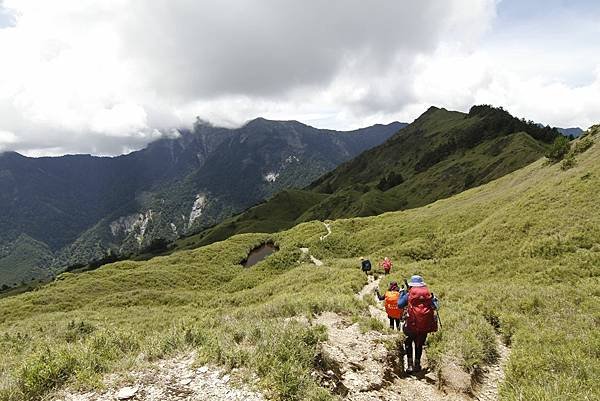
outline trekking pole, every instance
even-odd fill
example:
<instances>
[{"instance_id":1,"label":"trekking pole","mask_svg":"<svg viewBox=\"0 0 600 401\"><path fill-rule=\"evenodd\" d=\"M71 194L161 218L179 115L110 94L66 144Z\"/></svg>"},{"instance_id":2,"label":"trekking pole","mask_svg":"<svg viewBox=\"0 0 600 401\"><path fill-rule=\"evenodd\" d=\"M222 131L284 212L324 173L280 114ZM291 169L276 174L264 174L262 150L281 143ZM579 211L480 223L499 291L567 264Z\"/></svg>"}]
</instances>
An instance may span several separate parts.
<instances>
[{"instance_id":1,"label":"trekking pole","mask_svg":"<svg viewBox=\"0 0 600 401\"><path fill-rule=\"evenodd\" d=\"M442 329L442 323L441 318L439 312L438 306L439 304L434 303L434 306L436 306L435 313L436 313L437 320L439 324L439 328ZM433 299L436 300L434 293L431 294Z\"/></svg>"}]
</instances>

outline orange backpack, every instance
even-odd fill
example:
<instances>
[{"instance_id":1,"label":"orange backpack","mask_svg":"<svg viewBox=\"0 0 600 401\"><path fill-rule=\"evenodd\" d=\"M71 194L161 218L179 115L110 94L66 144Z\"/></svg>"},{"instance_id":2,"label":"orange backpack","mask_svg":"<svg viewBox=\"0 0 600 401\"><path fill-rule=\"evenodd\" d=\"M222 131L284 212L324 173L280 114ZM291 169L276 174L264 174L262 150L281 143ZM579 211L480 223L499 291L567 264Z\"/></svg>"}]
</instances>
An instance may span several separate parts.
<instances>
[{"instance_id":1,"label":"orange backpack","mask_svg":"<svg viewBox=\"0 0 600 401\"><path fill-rule=\"evenodd\" d=\"M388 317L398 319L402 317L403 313L403 309L398 307L398 302L400 294L398 291L387 291L385 294L385 307Z\"/></svg>"}]
</instances>

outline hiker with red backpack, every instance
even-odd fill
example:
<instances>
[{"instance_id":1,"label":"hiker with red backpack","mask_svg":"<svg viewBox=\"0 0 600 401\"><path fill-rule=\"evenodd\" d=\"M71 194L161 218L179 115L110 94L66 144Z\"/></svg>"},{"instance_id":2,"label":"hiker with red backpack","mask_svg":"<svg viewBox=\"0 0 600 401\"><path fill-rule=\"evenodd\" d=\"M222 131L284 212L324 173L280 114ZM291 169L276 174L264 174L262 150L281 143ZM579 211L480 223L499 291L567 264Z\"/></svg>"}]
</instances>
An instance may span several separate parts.
<instances>
[{"instance_id":1,"label":"hiker with red backpack","mask_svg":"<svg viewBox=\"0 0 600 401\"><path fill-rule=\"evenodd\" d=\"M406 318L403 331L406 336L404 344L407 357L407 374L421 371L421 358L424 346L428 333L436 332L438 328L438 320L436 314L438 307L438 301L429 290L421 276L413 275L407 284L407 291L404 290L398 301L398 307L402 309L406 308ZM414 349L414 360L413 357L413 347Z\"/></svg>"},{"instance_id":2,"label":"hiker with red backpack","mask_svg":"<svg viewBox=\"0 0 600 401\"><path fill-rule=\"evenodd\" d=\"M398 306L398 302L400 295L400 290L397 282L394 281L390 283L388 291L382 296L379 292L379 289L375 289L377 298L381 301L385 301L385 308L390 324L390 328L400 330L400 325L402 316L404 311Z\"/></svg>"},{"instance_id":3,"label":"hiker with red backpack","mask_svg":"<svg viewBox=\"0 0 600 401\"><path fill-rule=\"evenodd\" d=\"M385 275L389 274L391 269L393 266L393 264L389 257L385 257L384 260L379 263L379 266L383 268L384 269L384 273Z\"/></svg>"}]
</instances>

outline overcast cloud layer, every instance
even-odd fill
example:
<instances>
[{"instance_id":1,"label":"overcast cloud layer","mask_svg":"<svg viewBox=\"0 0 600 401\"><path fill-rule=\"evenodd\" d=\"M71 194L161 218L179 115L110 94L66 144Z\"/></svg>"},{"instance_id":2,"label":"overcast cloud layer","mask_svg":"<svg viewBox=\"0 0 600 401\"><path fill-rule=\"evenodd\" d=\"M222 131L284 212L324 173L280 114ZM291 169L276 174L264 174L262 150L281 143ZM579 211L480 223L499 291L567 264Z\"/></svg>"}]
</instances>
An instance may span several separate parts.
<instances>
[{"instance_id":1,"label":"overcast cloud layer","mask_svg":"<svg viewBox=\"0 0 600 401\"><path fill-rule=\"evenodd\" d=\"M600 120L600 5L595 1L423 0L417 1L345 0L221 0L209 1L175 0L5 0L0 2L0 150L15 150L31 155L75 153L116 154L139 148L174 127L190 126L196 115L220 125L234 126L257 116L278 119L296 119L320 127L346 129L394 120L411 121L431 105L466 111L472 104L487 103L503 106L517 116L559 126L587 126Z\"/></svg>"}]
</instances>

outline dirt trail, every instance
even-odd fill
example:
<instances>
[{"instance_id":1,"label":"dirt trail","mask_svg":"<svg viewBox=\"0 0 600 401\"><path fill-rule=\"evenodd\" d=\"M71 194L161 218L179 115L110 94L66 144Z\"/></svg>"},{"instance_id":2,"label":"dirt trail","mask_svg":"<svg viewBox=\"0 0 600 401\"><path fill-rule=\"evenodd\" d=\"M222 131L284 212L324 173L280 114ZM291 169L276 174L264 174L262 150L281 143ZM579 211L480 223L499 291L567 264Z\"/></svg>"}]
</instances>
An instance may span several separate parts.
<instances>
[{"instance_id":1,"label":"dirt trail","mask_svg":"<svg viewBox=\"0 0 600 401\"><path fill-rule=\"evenodd\" d=\"M206 366L200 367L194 367L195 353L190 353L179 357L161 361L151 367L141 370L128 373L125 378L114 374L105 379L106 390L97 392L76 393L63 390L50 399L57 401L111 401L115 400L158 401L168 400L183 401L218 400L243 401L264 401L265 399L261 394L250 390L239 384L235 378L235 372L229 375L220 370Z\"/></svg>"},{"instance_id":2,"label":"dirt trail","mask_svg":"<svg viewBox=\"0 0 600 401\"><path fill-rule=\"evenodd\" d=\"M323 236L320 236L320 240L322 241L328 237L332 232L330 223L323 222L324 225L327 231L327 234Z\"/></svg>"},{"instance_id":3,"label":"dirt trail","mask_svg":"<svg viewBox=\"0 0 600 401\"><path fill-rule=\"evenodd\" d=\"M309 248L300 248L301 253L306 256L310 259L311 262L317 266L323 266L324 264L322 261L316 258L311 254L310 253Z\"/></svg>"},{"instance_id":4,"label":"dirt trail","mask_svg":"<svg viewBox=\"0 0 600 401\"><path fill-rule=\"evenodd\" d=\"M317 266L323 266L324 264L323 262L312 255L309 248L304 247L299 249L301 251L303 255L307 256L311 262L312 263ZM320 236L320 241L322 241L328 237L332 232L330 224L325 222L323 223L327 231L327 234Z\"/></svg>"},{"instance_id":5,"label":"dirt trail","mask_svg":"<svg viewBox=\"0 0 600 401\"><path fill-rule=\"evenodd\" d=\"M504 345L499 337L497 340L499 356L497 363L487 367L485 372L483 374L482 382L475 392L475 399L479 401L498 401L498 395L499 385L503 382L505 375L504 369L509 358L511 349Z\"/></svg>"},{"instance_id":6,"label":"dirt trail","mask_svg":"<svg viewBox=\"0 0 600 401\"><path fill-rule=\"evenodd\" d=\"M496 365L487 367L481 378L481 384L471 385L471 377L456 366L452 366L444 372L444 377L451 378L453 382L446 385L441 391L437 376L432 372L424 371L418 375L410 376L405 375L400 357L401 350L395 334L372 331L362 333L359 326L336 314L327 312L315 319L315 323L325 325L328 330L328 340L323 346L323 364L326 371L321 378L323 385L350 401L384 400L439 401L496 401L499 384L503 379L503 367L509 357L509 349L499 343L500 357ZM370 295L375 297L374 292L379 285L380 279L375 280L369 276L368 282L355 297L361 300ZM375 306L369 305L370 316L387 322L387 316L380 302ZM424 355L423 366L428 366ZM462 388L451 388L458 383Z\"/></svg>"}]
</instances>

